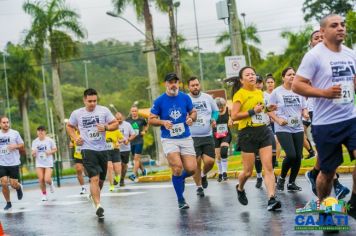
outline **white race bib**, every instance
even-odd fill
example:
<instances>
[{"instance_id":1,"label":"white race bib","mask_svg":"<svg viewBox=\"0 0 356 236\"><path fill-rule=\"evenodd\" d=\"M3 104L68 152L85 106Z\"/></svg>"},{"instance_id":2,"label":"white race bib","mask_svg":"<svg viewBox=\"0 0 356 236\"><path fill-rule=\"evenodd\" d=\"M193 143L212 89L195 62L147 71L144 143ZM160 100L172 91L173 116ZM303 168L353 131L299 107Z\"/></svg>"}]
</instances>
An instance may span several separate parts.
<instances>
[{"instance_id":1,"label":"white race bib","mask_svg":"<svg viewBox=\"0 0 356 236\"><path fill-rule=\"evenodd\" d=\"M77 153L81 153L82 146L76 146L75 149L76 154Z\"/></svg>"},{"instance_id":2,"label":"white race bib","mask_svg":"<svg viewBox=\"0 0 356 236\"><path fill-rule=\"evenodd\" d=\"M98 130L94 129L95 130L88 130L88 136L90 141L97 141L101 140L102 137L101 136Z\"/></svg>"},{"instance_id":3,"label":"white race bib","mask_svg":"<svg viewBox=\"0 0 356 236\"><path fill-rule=\"evenodd\" d=\"M228 132L228 125L226 124L217 124L216 129L218 134L219 132L220 134Z\"/></svg>"},{"instance_id":4,"label":"white race bib","mask_svg":"<svg viewBox=\"0 0 356 236\"><path fill-rule=\"evenodd\" d=\"M205 126L206 121L205 120L205 119L201 117L197 117L196 121L192 124L195 126Z\"/></svg>"},{"instance_id":5,"label":"white race bib","mask_svg":"<svg viewBox=\"0 0 356 236\"><path fill-rule=\"evenodd\" d=\"M299 127L301 124L301 119L298 117L288 117L288 126L292 127L296 128L294 127Z\"/></svg>"},{"instance_id":6,"label":"white race bib","mask_svg":"<svg viewBox=\"0 0 356 236\"><path fill-rule=\"evenodd\" d=\"M354 86L353 82L342 82L341 85L341 89L342 89L341 93L341 97L336 99L333 99L333 103L336 104L349 104L353 102L354 94Z\"/></svg>"},{"instance_id":7,"label":"white race bib","mask_svg":"<svg viewBox=\"0 0 356 236\"><path fill-rule=\"evenodd\" d=\"M41 151L42 152L38 152L38 158L42 160L44 160L47 156L47 154L46 153Z\"/></svg>"},{"instance_id":8,"label":"white race bib","mask_svg":"<svg viewBox=\"0 0 356 236\"><path fill-rule=\"evenodd\" d=\"M260 112L262 113L258 113L252 116L251 118L253 123L256 124L268 124L268 117L266 113Z\"/></svg>"},{"instance_id":9,"label":"white race bib","mask_svg":"<svg viewBox=\"0 0 356 236\"><path fill-rule=\"evenodd\" d=\"M134 129L134 132L136 136L139 135L139 129Z\"/></svg>"},{"instance_id":10,"label":"white race bib","mask_svg":"<svg viewBox=\"0 0 356 236\"><path fill-rule=\"evenodd\" d=\"M3 146L1 146L0 149L0 155L6 155L10 154L10 153L8 149L7 145Z\"/></svg>"},{"instance_id":11,"label":"white race bib","mask_svg":"<svg viewBox=\"0 0 356 236\"><path fill-rule=\"evenodd\" d=\"M170 135L171 137L175 137L183 134L185 131L184 123L179 123L177 124L173 124L172 128L168 131L170 131Z\"/></svg>"},{"instance_id":12,"label":"white race bib","mask_svg":"<svg viewBox=\"0 0 356 236\"><path fill-rule=\"evenodd\" d=\"M106 142L106 150L113 150L114 148L114 146L112 142L108 142L107 144Z\"/></svg>"}]
</instances>

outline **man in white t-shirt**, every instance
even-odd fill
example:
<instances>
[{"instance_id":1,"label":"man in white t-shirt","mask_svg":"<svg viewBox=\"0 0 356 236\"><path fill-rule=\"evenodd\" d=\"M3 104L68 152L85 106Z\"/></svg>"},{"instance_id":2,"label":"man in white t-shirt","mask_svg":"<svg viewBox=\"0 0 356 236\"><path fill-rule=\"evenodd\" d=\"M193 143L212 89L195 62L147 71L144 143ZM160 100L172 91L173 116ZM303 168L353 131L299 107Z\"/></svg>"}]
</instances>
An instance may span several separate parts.
<instances>
[{"instance_id":1,"label":"man in white t-shirt","mask_svg":"<svg viewBox=\"0 0 356 236\"><path fill-rule=\"evenodd\" d=\"M85 107L73 111L67 124L67 131L71 138L75 141L77 145L82 146L81 151L84 166L90 179L90 189L91 195L88 196L94 203L96 210L96 215L100 218L104 218L104 210L100 204L100 192L103 186L106 177L107 169L107 152L105 135L107 131L113 131L118 129L118 122L107 107L97 105L98 96L96 90L89 88L84 91L84 96L83 100ZM80 137L74 130L79 129Z\"/></svg>"},{"instance_id":2,"label":"man in white t-shirt","mask_svg":"<svg viewBox=\"0 0 356 236\"><path fill-rule=\"evenodd\" d=\"M18 131L14 130L10 128L9 119L6 117L1 117L0 120L1 131L0 132L0 177L2 188L2 192L7 203L3 210L7 211L10 210L12 206L10 199L10 193L8 185L10 184L12 188L16 189L17 193L18 200L21 200L23 196L22 186L19 182L19 167L21 163L19 150L24 148L24 143Z\"/></svg>"},{"instance_id":3,"label":"man in white t-shirt","mask_svg":"<svg viewBox=\"0 0 356 236\"><path fill-rule=\"evenodd\" d=\"M323 18L320 23L320 31L324 37L324 41L318 44L305 55L301 64L297 72L297 76L293 83L292 90L301 95L309 97L315 97L314 104L314 115L312 123L312 131L314 140L316 144L321 171L318 176L316 182L318 198L322 200L330 195L334 177L337 167L343 162L342 143L346 146L352 160L356 158L356 107L354 103L354 98L356 79L356 53L342 44L346 34L345 22L341 16L333 14ZM350 208L349 215L356 218L356 167L353 173L353 190L350 202Z\"/></svg>"},{"instance_id":4,"label":"man in white t-shirt","mask_svg":"<svg viewBox=\"0 0 356 236\"><path fill-rule=\"evenodd\" d=\"M136 135L136 133L132 126L129 122L125 121L125 117L120 112L116 112L115 116L119 124L119 131L123 134L124 138L124 139L120 144L120 148L121 164L122 168L121 173L120 186L125 186L124 180L127 170L127 165L129 161L130 151L131 153L131 147L130 142L135 139Z\"/></svg>"}]
</instances>

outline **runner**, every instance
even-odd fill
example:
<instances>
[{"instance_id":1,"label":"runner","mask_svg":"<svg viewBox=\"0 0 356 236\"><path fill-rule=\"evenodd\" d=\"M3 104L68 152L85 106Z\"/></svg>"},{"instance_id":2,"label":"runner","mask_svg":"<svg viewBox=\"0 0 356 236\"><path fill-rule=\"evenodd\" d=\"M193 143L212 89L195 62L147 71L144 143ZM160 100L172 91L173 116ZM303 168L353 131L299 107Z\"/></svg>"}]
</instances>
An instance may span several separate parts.
<instances>
[{"instance_id":1,"label":"runner","mask_svg":"<svg viewBox=\"0 0 356 236\"><path fill-rule=\"evenodd\" d=\"M317 159L315 165L312 170L305 173L305 177L306 177L311 187L313 193L317 196L316 189L316 180L318 175L320 171L319 161L317 157ZM338 199L344 199L346 195L350 193L350 191L347 187L342 185L339 181L339 175L337 172L334 177L333 183L334 191L335 194ZM323 37L320 31L321 30L315 30L311 35L310 47L312 48L323 41ZM312 104L314 109L314 98L310 98L307 100L312 99ZM310 117L312 123L312 116L313 118L312 114Z\"/></svg>"},{"instance_id":2,"label":"runner","mask_svg":"<svg viewBox=\"0 0 356 236\"><path fill-rule=\"evenodd\" d=\"M282 164L281 173L277 183L277 189L280 191L284 191L284 187L285 179L289 170L291 170L289 180L287 187L287 191L300 191L303 189L296 185L295 181L297 177L301 164L302 154L303 148L304 132L302 124L302 116L308 120L309 116L305 98L295 93L291 90L292 82L295 76L295 70L291 67L287 67L282 72L283 84L275 89L272 93L270 97L269 103L277 106L276 112L271 112L269 114L275 122L275 132L280 143L286 154Z\"/></svg>"},{"instance_id":3,"label":"runner","mask_svg":"<svg viewBox=\"0 0 356 236\"><path fill-rule=\"evenodd\" d=\"M232 134L230 129L233 124L231 118L229 109L226 105L226 101L224 98L218 97L215 100L215 101L219 109L219 115L216 121L216 127L213 128L215 148L215 152L216 160L218 168L219 175L218 176L218 182L221 182L222 180L227 181L228 179L227 173L228 159L228 151L232 138Z\"/></svg>"},{"instance_id":4,"label":"runner","mask_svg":"<svg viewBox=\"0 0 356 236\"><path fill-rule=\"evenodd\" d=\"M307 109L309 114L309 118L307 118L307 119L303 117L302 124L303 122L304 130L304 136L303 147L307 150L309 154L308 155L305 159L309 159L314 158L316 154L313 148L313 146L311 142L308 137L309 133L309 128L312 122L313 110L313 98L306 98L307 105Z\"/></svg>"},{"instance_id":5,"label":"runner","mask_svg":"<svg viewBox=\"0 0 356 236\"><path fill-rule=\"evenodd\" d=\"M233 96L233 106L231 116L233 120L239 120L238 133L238 142L242 152L243 169L238 176L239 182L236 186L237 193L239 202L243 205L248 205L248 200L244 188L244 186L247 180L252 174L255 158L255 153L258 152L265 172L265 183L268 197L267 210L272 211L281 208L281 202L276 199L275 192L275 178L272 165L272 141L271 133L266 124L268 121L268 117L265 112L263 94L261 90L256 89L256 75L255 70L251 67L243 67L239 73L239 80L235 80L234 88L238 91ZM273 111L277 107L270 106L268 111Z\"/></svg>"},{"instance_id":6,"label":"runner","mask_svg":"<svg viewBox=\"0 0 356 236\"><path fill-rule=\"evenodd\" d=\"M96 209L96 215L100 218L104 218L104 210L100 203L100 192L103 186L106 177L107 167L107 154L105 136L106 131L112 131L117 130L118 124L115 118L111 113L109 109L103 106L97 105L98 96L96 90L89 88L84 91L84 96L83 100L85 107L73 111L67 124L67 131L71 138L75 141L77 145L82 146L81 152L83 157L83 164L87 172L90 179L90 193L89 197ZM80 133L80 137L75 133L76 128Z\"/></svg>"},{"instance_id":7,"label":"runner","mask_svg":"<svg viewBox=\"0 0 356 236\"><path fill-rule=\"evenodd\" d=\"M120 132L124 135L124 139L120 142L120 146L121 166L121 173L120 186L125 186L124 180L126 175L127 169L127 165L129 161L130 151L131 153L131 147L130 142L134 139L136 135L134 130L129 122L125 121L125 117L119 112L117 112L115 116L119 124L119 128Z\"/></svg>"},{"instance_id":8,"label":"runner","mask_svg":"<svg viewBox=\"0 0 356 236\"><path fill-rule=\"evenodd\" d=\"M124 137L122 133L117 129L118 130L111 131L107 131L106 134L106 144L108 152L108 162L107 173L110 185L109 187L109 191L111 191L111 192L115 190L115 185L116 185L120 182L121 178L121 164L120 149L119 140L123 140ZM114 170L114 178L112 173Z\"/></svg>"},{"instance_id":9,"label":"runner","mask_svg":"<svg viewBox=\"0 0 356 236\"><path fill-rule=\"evenodd\" d=\"M1 128L0 135L0 177L2 188L2 192L6 201L6 205L3 210L7 211L12 208L12 204L10 198L10 194L9 185L16 190L18 200L21 200L23 197L23 192L22 185L18 182L19 178L20 155L19 150L24 148L24 143L18 131L14 130L10 128L9 119L4 116L0 118L0 124Z\"/></svg>"},{"instance_id":10,"label":"runner","mask_svg":"<svg viewBox=\"0 0 356 236\"><path fill-rule=\"evenodd\" d=\"M47 136L46 132L46 128L43 126L39 126L37 129L37 137L32 143L32 155L35 159L36 163L36 171L42 194L42 201L48 201L46 188L46 184L48 184L50 188L50 192L54 194L54 183L52 179L52 174L54 158L53 154L58 151L54 140Z\"/></svg>"},{"instance_id":11,"label":"runner","mask_svg":"<svg viewBox=\"0 0 356 236\"><path fill-rule=\"evenodd\" d=\"M145 119L139 117L138 112L138 106L135 106L131 107L130 112L131 116L125 120L130 123L134 130L136 135L135 139L131 141L131 151L134 161L133 174L128 177L133 181L137 182L138 180L138 169L141 169L143 177L147 175L147 172L143 165L141 161L141 157L143 149L144 143L143 136L147 133L148 127L148 125Z\"/></svg>"},{"instance_id":12,"label":"runner","mask_svg":"<svg viewBox=\"0 0 356 236\"><path fill-rule=\"evenodd\" d=\"M165 77L166 92L156 99L154 102L149 119L149 124L152 125L161 127L161 138L163 149L173 174L172 179L173 184L178 200L178 205L179 209L186 209L190 207L186 202L183 196L184 191L185 179L193 174L197 167L197 163L195 153L193 141L190 134L189 126L191 126L196 119L197 116L191 100L189 96L179 91L179 79L175 73L168 73Z\"/></svg>"},{"instance_id":13,"label":"runner","mask_svg":"<svg viewBox=\"0 0 356 236\"><path fill-rule=\"evenodd\" d=\"M188 79L188 83L189 95L193 103L193 106L197 113L197 119L193 124L190 129L194 144L197 160L197 168L195 172L194 178L197 188L197 195L203 197L204 195L204 191L208 186L207 173L213 168L214 164L215 153L214 146L215 148L214 139L212 133L212 126L216 128L216 121L219 114L219 110L214 100L211 95L201 92L200 82L199 82L198 78L193 76ZM202 161L204 164L203 171L201 171L201 167Z\"/></svg>"},{"instance_id":14,"label":"runner","mask_svg":"<svg viewBox=\"0 0 356 236\"><path fill-rule=\"evenodd\" d=\"M343 161L342 143L345 145L352 161L356 156L356 107L354 103L354 98L356 79L356 53L342 44L346 34L345 22L341 16L333 14L323 18L320 23L320 31L323 36L323 42L318 44L305 55L299 68L297 73L297 77L293 83L293 91L307 97L315 97L312 132L318 154L318 159L320 168L320 172L317 177L316 186L318 198L321 201L330 195L334 177L337 168ZM356 219L356 167L353 172L353 189L351 198L349 202L350 206L349 215Z\"/></svg>"}]
</instances>

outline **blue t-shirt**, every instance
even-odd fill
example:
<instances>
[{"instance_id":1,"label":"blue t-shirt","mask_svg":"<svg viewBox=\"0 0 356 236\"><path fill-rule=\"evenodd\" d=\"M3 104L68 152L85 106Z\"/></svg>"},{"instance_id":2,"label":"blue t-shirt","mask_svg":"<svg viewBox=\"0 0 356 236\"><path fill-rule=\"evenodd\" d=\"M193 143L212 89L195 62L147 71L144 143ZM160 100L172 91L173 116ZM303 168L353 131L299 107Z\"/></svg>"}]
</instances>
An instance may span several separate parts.
<instances>
[{"instance_id":1,"label":"blue t-shirt","mask_svg":"<svg viewBox=\"0 0 356 236\"><path fill-rule=\"evenodd\" d=\"M161 126L161 137L164 138L176 139L188 137L190 136L190 132L189 127L186 123L186 119L188 114L193 110L193 106L191 98L186 94L179 92L177 96L169 96L165 93L163 94L155 100L153 105L151 109L151 113L159 116L161 120L170 120L173 125L172 129L168 130L163 126Z\"/></svg>"}]
</instances>

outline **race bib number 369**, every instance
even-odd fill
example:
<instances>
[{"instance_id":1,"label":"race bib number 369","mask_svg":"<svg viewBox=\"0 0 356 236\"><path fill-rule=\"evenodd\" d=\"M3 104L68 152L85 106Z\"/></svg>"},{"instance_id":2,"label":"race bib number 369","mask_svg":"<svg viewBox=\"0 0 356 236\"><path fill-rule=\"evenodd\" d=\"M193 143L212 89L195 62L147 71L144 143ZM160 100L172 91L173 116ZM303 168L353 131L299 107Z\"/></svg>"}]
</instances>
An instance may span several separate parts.
<instances>
[{"instance_id":1,"label":"race bib number 369","mask_svg":"<svg viewBox=\"0 0 356 236\"><path fill-rule=\"evenodd\" d=\"M90 141L97 141L101 140L102 137L101 137L100 133L96 130L89 130L88 132L88 136Z\"/></svg>"},{"instance_id":2,"label":"race bib number 369","mask_svg":"<svg viewBox=\"0 0 356 236\"><path fill-rule=\"evenodd\" d=\"M179 124L174 124L170 130L169 129L170 133L170 136L173 137L179 136L183 134L185 132L185 128L183 123L177 123Z\"/></svg>"}]
</instances>

